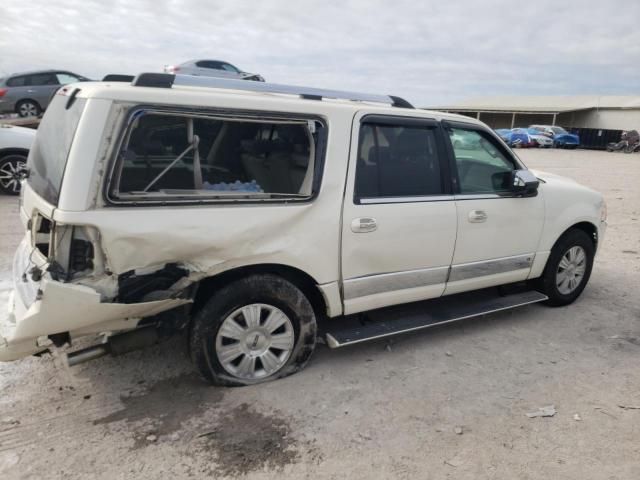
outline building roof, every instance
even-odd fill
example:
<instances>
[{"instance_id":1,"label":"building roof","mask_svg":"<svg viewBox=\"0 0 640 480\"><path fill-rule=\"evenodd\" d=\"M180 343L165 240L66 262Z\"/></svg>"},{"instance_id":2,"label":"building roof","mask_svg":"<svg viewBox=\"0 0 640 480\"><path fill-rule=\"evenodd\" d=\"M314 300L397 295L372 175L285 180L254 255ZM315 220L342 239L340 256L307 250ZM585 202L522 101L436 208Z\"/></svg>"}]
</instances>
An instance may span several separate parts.
<instances>
[{"instance_id":1,"label":"building roof","mask_svg":"<svg viewBox=\"0 0 640 480\"><path fill-rule=\"evenodd\" d=\"M556 113L599 108L626 109L640 109L640 96L613 96L582 95L578 96L488 96L471 98L465 101L453 105L437 107L438 110L464 111L509 112L541 112Z\"/></svg>"}]
</instances>

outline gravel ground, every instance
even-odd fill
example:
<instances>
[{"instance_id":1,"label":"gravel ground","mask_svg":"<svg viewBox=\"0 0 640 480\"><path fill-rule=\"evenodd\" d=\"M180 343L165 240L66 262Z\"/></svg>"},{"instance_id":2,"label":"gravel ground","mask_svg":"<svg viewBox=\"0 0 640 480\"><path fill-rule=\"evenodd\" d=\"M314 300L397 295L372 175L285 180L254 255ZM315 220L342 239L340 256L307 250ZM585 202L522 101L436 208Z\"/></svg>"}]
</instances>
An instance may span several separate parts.
<instances>
[{"instance_id":1,"label":"gravel ground","mask_svg":"<svg viewBox=\"0 0 640 480\"><path fill-rule=\"evenodd\" d=\"M375 342L335 351L320 346L307 370L286 379L254 387L227 389L204 386L194 375L181 338L121 357L101 359L66 371L47 358L32 358L0 366L0 479L236 478L263 479L273 478L356 479L389 478L454 479L640 479L640 410L620 406L640 406L640 294L640 156L587 151L518 151L529 167L566 175L603 192L609 205L609 229L587 290L574 305L556 309L535 305L394 339L392 343ZM0 311L4 311L10 285L11 254L21 236L17 218L17 199L0 196ZM558 412L551 418L528 418L525 414L553 404Z\"/></svg>"}]
</instances>

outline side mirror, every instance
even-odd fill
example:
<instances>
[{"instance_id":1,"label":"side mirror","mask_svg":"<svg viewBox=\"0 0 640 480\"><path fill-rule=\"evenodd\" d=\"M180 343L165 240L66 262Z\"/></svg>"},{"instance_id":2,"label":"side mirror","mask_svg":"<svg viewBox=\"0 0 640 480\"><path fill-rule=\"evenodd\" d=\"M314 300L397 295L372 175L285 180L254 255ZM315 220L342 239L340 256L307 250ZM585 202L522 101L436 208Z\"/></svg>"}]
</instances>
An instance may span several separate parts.
<instances>
[{"instance_id":1,"label":"side mirror","mask_svg":"<svg viewBox=\"0 0 640 480\"><path fill-rule=\"evenodd\" d=\"M532 196L536 196L540 181L528 170L513 170L511 178L511 191L516 194L523 197Z\"/></svg>"}]
</instances>

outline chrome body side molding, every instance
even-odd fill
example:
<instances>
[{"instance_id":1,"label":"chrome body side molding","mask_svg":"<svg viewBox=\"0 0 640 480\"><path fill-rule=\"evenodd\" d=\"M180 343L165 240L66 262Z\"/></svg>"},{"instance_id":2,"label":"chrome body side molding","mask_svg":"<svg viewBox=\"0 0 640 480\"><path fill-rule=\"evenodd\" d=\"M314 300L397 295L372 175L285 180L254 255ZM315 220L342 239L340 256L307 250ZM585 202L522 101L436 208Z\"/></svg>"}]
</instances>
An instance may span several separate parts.
<instances>
[{"instance_id":1,"label":"chrome body side molding","mask_svg":"<svg viewBox=\"0 0 640 480\"><path fill-rule=\"evenodd\" d=\"M448 266L441 267L390 273L360 277L344 281L344 299L349 300L355 298L382 293L430 285L445 284L449 270Z\"/></svg>"},{"instance_id":2,"label":"chrome body side molding","mask_svg":"<svg viewBox=\"0 0 640 480\"><path fill-rule=\"evenodd\" d=\"M448 280L449 282L462 280L524 269L530 269L533 262L534 254L527 254L515 256L463 264L453 265Z\"/></svg>"}]
</instances>

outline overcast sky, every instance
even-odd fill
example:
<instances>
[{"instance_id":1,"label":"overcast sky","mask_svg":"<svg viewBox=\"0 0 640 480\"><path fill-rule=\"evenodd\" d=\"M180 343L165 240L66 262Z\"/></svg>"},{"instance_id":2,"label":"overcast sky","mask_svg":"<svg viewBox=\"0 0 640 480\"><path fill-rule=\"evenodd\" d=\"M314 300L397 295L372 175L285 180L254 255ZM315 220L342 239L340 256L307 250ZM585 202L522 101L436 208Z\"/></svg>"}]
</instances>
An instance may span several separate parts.
<instances>
[{"instance_id":1,"label":"overcast sky","mask_svg":"<svg viewBox=\"0 0 640 480\"><path fill-rule=\"evenodd\" d=\"M107 73L137 73L143 71L162 71L163 66L197 58L224 59L247 71L261 73L268 81L399 95L419 105L445 105L465 98L490 94L640 94L640 0L632 0L434 1L416 0L312 1L276 0L246 1L186 0L2 0L0 30L0 73L42 68L62 68L97 79Z\"/></svg>"}]
</instances>

